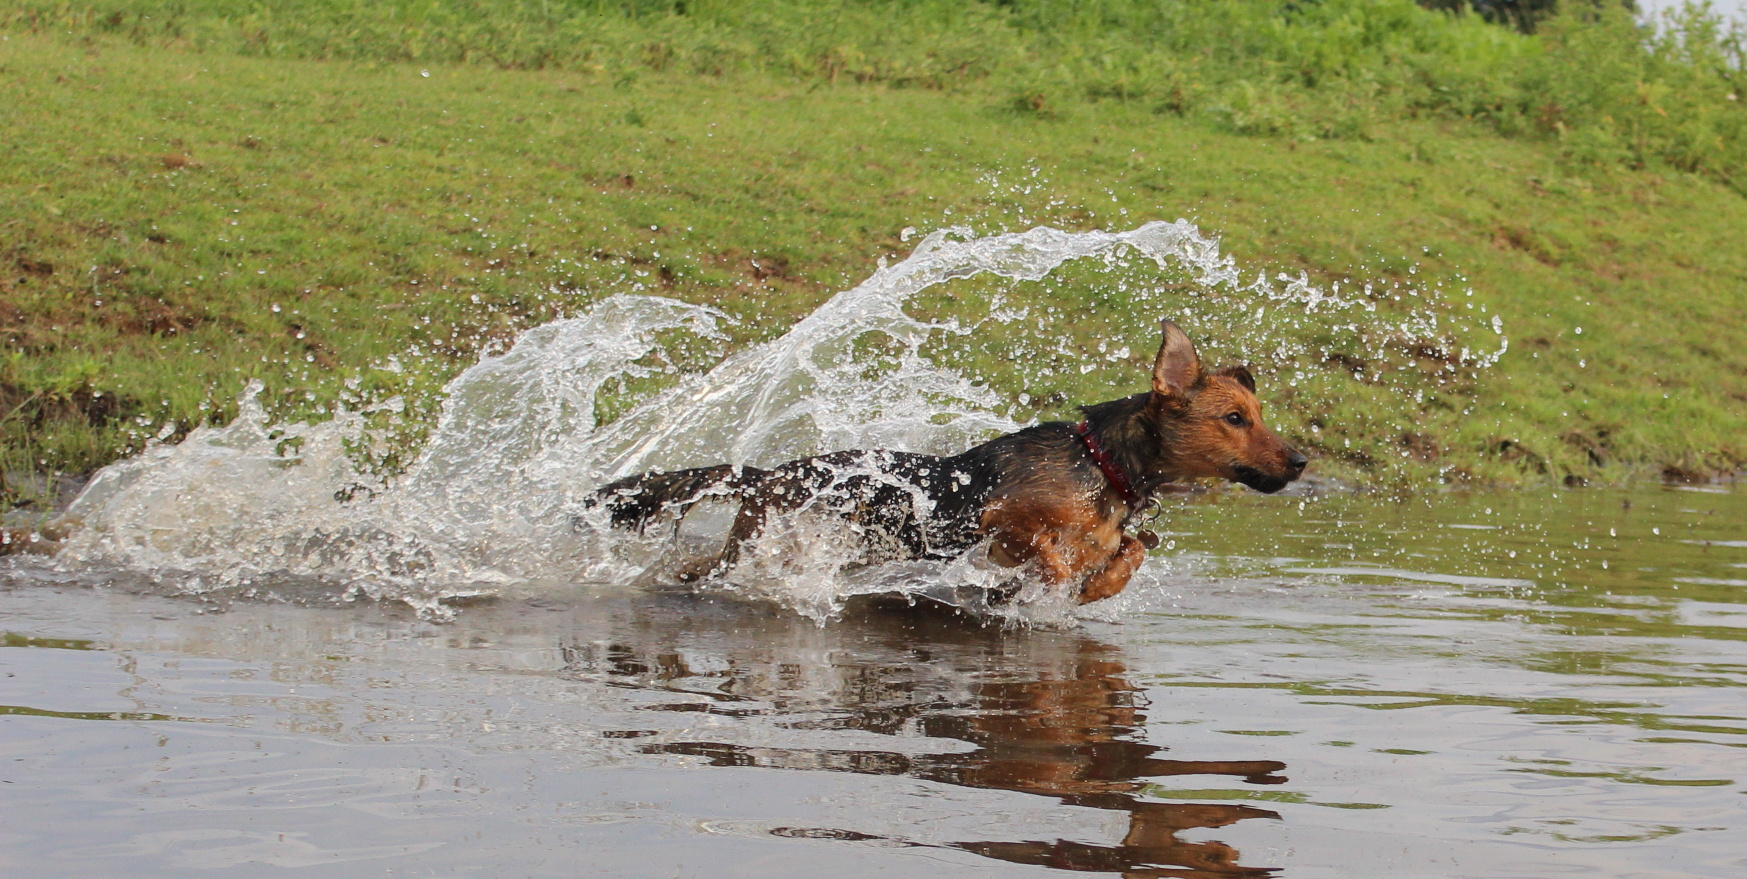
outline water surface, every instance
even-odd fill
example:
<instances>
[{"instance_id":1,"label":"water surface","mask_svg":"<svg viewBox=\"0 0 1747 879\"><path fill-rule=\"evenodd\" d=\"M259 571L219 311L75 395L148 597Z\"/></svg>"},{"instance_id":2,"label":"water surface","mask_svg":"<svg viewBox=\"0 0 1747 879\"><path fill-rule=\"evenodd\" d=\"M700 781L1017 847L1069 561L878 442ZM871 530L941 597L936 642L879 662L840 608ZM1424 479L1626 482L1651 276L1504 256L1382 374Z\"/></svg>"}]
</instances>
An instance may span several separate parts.
<instances>
[{"instance_id":1,"label":"water surface","mask_svg":"<svg viewBox=\"0 0 1747 879\"><path fill-rule=\"evenodd\" d=\"M406 604L166 595L148 583L13 559L0 566L0 863L19 875L111 875L846 876L932 875L1736 877L1747 868L1747 493L1720 487L1427 495L1402 502L1361 495L1285 499L1235 492L1171 500L1160 523L1174 544L1156 551L1129 593L1089 618L1048 628L977 625L939 611L856 601L822 624L776 602L618 582L584 582L465 605L448 624L419 618Z\"/></svg>"}]
</instances>

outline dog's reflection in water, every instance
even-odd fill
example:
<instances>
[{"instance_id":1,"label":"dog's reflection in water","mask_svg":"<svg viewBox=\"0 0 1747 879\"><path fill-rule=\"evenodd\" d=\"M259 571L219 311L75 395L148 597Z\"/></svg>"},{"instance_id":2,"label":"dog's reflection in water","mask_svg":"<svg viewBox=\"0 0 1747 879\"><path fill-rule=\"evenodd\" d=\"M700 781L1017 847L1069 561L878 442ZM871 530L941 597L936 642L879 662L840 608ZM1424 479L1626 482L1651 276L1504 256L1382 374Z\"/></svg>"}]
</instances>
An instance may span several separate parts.
<instances>
[{"instance_id":1,"label":"dog's reflection in water","mask_svg":"<svg viewBox=\"0 0 1747 879\"><path fill-rule=\"evenodd\" d=\"M739 631L737 639L713 639L704 631L668 632L684 643L581 644L566 650L570 672L635 685L710 696L712 703L685 702L673 709L771 718L779 728L919 735L970 742L974 751L929 754L744 745L729 741L659 741L644 746L647 753L688 754L719 766L778 768L905 776L972 788L1013 791L1056 799L1068 805L1126 814L1127 831L1120 839L1099 843L1043 839L952 841L952 847L1011 862L1077 871L1122 873L1133 877L1269 876L1273 869L1241 866L1239 851L1218 841L1183 841L1179 832L1280 815L1249 805L1161 802L1144 793L1151 780L1174 776L1232 776L1249 785L1280 784L1285 764L1269 760L1187 761L1164 759L1161 747L1141 742L1142 700L1116 648L1069 632L997 632L956 623L941 613L868 609L823 629L801 622L806 630ZM784 827L772 833L806 838L879 839L853 830ZM629 630L656 636L659 625ZM706 654L708 668L690 667Z\"/></svg>"}]
</instances>

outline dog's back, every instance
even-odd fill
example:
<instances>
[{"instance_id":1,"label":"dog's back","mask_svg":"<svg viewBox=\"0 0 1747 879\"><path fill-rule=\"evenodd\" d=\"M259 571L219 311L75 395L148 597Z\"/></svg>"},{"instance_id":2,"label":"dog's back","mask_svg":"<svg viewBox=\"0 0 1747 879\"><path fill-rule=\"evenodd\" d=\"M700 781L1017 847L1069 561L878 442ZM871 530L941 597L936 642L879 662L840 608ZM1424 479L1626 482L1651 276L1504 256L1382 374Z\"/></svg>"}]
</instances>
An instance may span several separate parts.
<instances>
[{"instance_id":1,"label":"dog's back","mask_svg":"<svg viewBox=\"0 0 1747 879\"><path fill-rule=\"evenodd\" d=\"M745 491L743 515L732 536L737 539L752 539L770 515L815 509L854 524L870 562L916 558L951 559L975 544L978 516L991 487L986 466L969 453L953 457L885 450L851 450L792 461L771 469Z\"/></svg>"},{"instance_id":2,"label":"dog's back","mask_svg":"<svg viewBox=\"0 0 1747 879\"><path fill-rule=\"evenodd\" d=\"M667 472L650 472L617 480L598 489L586 502L587 507L604 506L614 527L640 533L665 513L680 519L696 503L708 496L735 496L745 484L756 482L765 472L754 468L725 464Z\"/></svg>"},{"instance_id":3,"label":"dog's back","mask_svg":"<svg viewBox=\"0 0 1747 879\"><path fill-rule=\"evenodd\" d=\"M771 516L805 511L823 513L853 524L870 563L905 558L951 559L975 543L978 516L989 489L988 469L974 450L952 458L885 450L850 450L795 460L766 469L728 465L649 473L620 479L597 490L586 505L604 507L614 528L641 532L664 517L676 522L701 501L714 497L738 502L739 512L717 569L732 565L742 541L756 536Z\"/></svg>"}]
</instances>

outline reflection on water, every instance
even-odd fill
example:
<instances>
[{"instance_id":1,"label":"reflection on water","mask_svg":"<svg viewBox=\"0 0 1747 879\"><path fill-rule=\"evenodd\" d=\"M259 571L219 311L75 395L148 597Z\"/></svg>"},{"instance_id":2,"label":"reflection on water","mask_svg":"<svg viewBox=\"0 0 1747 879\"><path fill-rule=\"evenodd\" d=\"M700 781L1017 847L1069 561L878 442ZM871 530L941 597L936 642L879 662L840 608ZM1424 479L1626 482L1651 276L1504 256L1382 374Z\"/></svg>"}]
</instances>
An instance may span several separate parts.
<instances>
[{"instance_id":1,"label":"reflection on water","mask_svg":"<svg viewBox=\"0 0 1747 879\"><path fill-rule=\"evenodd\" d=\"M283 738L357 746L456 744L484 754L540 754L553 781L602 773L654 779L676 766L707 788L697 770L788 770L794 778L842 773L872 779L842 806L759 820L714 815L707 803L615 790L615 798L584 810L580 822L610 824L651 811L687 815L712 833L965 854L999 863L1140 876L1263 876L1274 869L1244 864L1239 850L1215 839L1184 836L1279 813L1244 803L1175 802L1153 795L1162 781L1199 776L1199 787L1271 789L1288 781L1262 740L1233 740L1224 749L1232 759L1171 759L1149 734L1147 700L1119 646L1081 632L991 629L937 608L869 602L829 627L766 607L680 593L591 594L476 605L452 625L433 625L391 608L322 609L238 603L222 614L195 614L167 599L38 588L2 593L13 616L50 628L67 615L110 632L97 640L11 634L4 659L34 682L0 689L10 715L86 723L70 739L7 746L14 760L52 768L60 782L36 790L72 814L87 811L73 790L91 786L100 800L141 801L147 813L193 814L193 831L84 821L95 860L167 857L167 866L233 866L258 860L289 866L416 855L420 850L358 845L366 830L319 847L264 853L257 835L236 836L234 815L315 805L441 818L455 814L462 789L469 821L530 809L513 782L461 770L402 764L392 750L353 751L341 762ZM131 726L159 737L204 739L174 762L159 755L114 789L64 764L63 753L132 749ZM55 680L126 695L93 711L65 711ZM938 803L952 788L970 792L971 812L944 821ZM232 739L278 738L266 757ZM459 774L449 797L426 779ZM789 794L782 781L737 782ZM979 790L1018 797L979 805ZM479 759L445 755L437 763L466 765ZM105 671L112 655L123 675Z\"/></svg>"},{"instance_id":2,"label":"reflection on water","mask_svg":"<svg viewBox=\"0 0 1747 879\"><path fill-rule=\"evenodd\" d=\"M955 847L1000 860L1079 871L1125 872L1172 866L1174 876L1260 876L1273 871L1239 866L1237 850L1218 842L1184 842L1177 833L1194 828L1215 828L1252 818L1279 818L1276 812L1244 805L1157 802L1144 796L1145 780L1181 776L1231 776L1253 785L1280 785L1285 764L1271 760L1193 761L1162 759L1161 748L1137 739L1145 723L1142 690L1129 681L1119 650L1090 638L993 631L947 617L939 608L856 607L853 649L832 650L814 675L789 662L771 667L739 656L718 667L694 670L672 644L567 646L565 670L630 686L669 688L704 695L712 702L659 706L664 710L744 712L748 703L772 706L783 727L807 730L852 730L884 736L917 736L970 743L974 750L944 753L909 753L864 749L801 748L689 739L648 743L644 753L689 755L719 767L753 767L906 776L960 786L1014 791L1123 815L1128 828L1113 845L1053 839L953 841ZM841 829L781 827L771 833L812 838L871 838Z\"/></svg>"},{"instance_id":3,"label":"reflection on water","mask_svg":"<svg viewBox=\"0 0 1747 879\"><path fill-rule=\"evenodd\" d=\"M586 876L1040 875L1064 871L1142 876L1736 877L1747 873L1747 624L1747 492L1652 489L1437 497L1404 503L1357 495L1295 501L1227 494L1175 502L1159 524L1178 545L1155 556L1134 589L1072 629L986 629L929 609L858 604L823 626L769 603L590 583L464 606L454 623L436 624L391 604L204 603L89 581L24 560L0 571L0 864L39 864L42 875L184 876L205 868L255 875L264 864L326 878L394 874Z\"/></svg>"}]
</instances>

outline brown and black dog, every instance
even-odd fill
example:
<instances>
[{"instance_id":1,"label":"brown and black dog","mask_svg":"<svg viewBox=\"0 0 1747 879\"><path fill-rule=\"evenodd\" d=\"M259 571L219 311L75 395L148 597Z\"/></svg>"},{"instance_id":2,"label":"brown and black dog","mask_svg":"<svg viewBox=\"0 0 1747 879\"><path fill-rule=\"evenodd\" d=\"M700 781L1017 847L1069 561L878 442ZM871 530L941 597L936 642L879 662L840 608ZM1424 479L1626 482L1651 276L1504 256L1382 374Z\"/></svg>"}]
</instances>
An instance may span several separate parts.
<instances>
[{"instance_id":1,"label":"brown and black dog","mask_svg":"<svg viewBox=\"0 0 1747 879\"><path fill-rule=\"evenodd\" d=\"M1075 591L1081 604L1114 596L1124 589L1156 537L1124 533L1160 488L1168 483L1201 478L1225 478L1271 494L1301 476L1308 459L1263 425L1253 379L1243 366L1205 371L1189 337L1171 321L1165 321L1149 392L1083 407L1083 423L1048 422L1005 435L951 457L891 451L845 451L788 462L769 469L724 465L627 477L598 489L588 506L604 505L614 526L639 531L664 514L678 519L705 498L738 499L739 507L725 545L708 570L718 575L736 563L743 544L759 537L770 514L818 510L848 521L863 543L864 560L871 563L904 559L953 559L987 539L991 559L1004 566L1031 565L1050 587Z\"/></svg>"}]
</instances>

